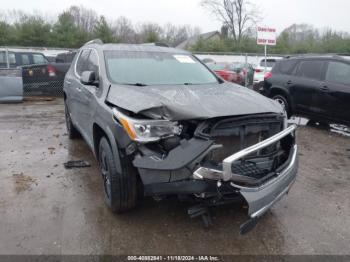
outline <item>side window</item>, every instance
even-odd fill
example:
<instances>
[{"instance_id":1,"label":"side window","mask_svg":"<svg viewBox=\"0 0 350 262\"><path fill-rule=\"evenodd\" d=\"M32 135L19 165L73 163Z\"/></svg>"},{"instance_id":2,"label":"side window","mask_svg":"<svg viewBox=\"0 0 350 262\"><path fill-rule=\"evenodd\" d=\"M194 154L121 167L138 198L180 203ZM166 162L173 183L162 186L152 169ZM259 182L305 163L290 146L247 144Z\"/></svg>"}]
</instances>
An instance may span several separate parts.
<instances>
[{"instance_id":1,"label":"side window","mask_svg":"<svg viewBox=\"0 0 350 262\"><path fill-rule=\"evenodd\" d=\"M95 73L98 78L99 74L99 68L98 57L96 53L96 51L91 51L88 60L87 67L87 71L91 71L95 72Z\"/></svg>"},{"instance_id":2,"label":"side window","mask_svg":"<svg viewBox=\"0 0 350 262\"><path fill-rule=\"evenodd\" d=\"M76 63L76 71L79 76L83 73L81 72L87 71L87 63L90 52L89 48L81 52L79 57Z\"/></svg>"},{"instance_id":3,"label":"side window","mask_svg":"<svg viewBox=\"0 0 350 262\"><path fill-rule=\"evenodd\" d=\"M22 65L29 65L30 63L30 59L28 54L21 54L20 57L21 55Z\"/></svg>"},{"instance_id":4,"label":"side window","mask_svg":"<svg viewBox=\"0 0 350 262\"><path fill-rule=\"evenodd\" d=\"M47 62L44 56L40 54L33 54L33 63L36 64L46 64Z\"/></svg>"},{"instance_id":5,"label":"side window","mask_svg":"<svg viewBox=\"0 0 350 262\"><path fill-rule=\"evenodd\" d=\"M0 68L6 68L7 66L7 64L6 53L2 51L0 51Z\"/></svg>"},{"instance_id":6,"label":"side window","mask_svg":"<svg viewBox=\"0 0 350 262\"><path fill-rule=\"evenodd\" d=\"M0 68L7 68L7 61L6 52L4 51L0 51ZM16 61L15 54L10 52L8 54L8 59L10 66L11 67L15 67L16 65Z\"/></svg>"},{"instance_id":7,"label":"side window","mask_svg":"<svg viewBox=\"0 0 350 262\"><path fill-rule=\"evenodd\" d=\"M332 82L350 85L350 65L348 64L337 62L329 62L329 63L326 75L326 80L330 82Z\"/></svg>"},{"instance_id":8,"label":"side window","mask_svg":"<svg viewBox=\"0 0 350 262\"><path fill-rule=\"evenodd\" d=\"M8 55L10 66L11 67L15 67L17 63L16 61L16 57L14 53L9 53Z\"/></svg>"},{"instance_id":9,"label":"side window","mask_svg":"<svg viewBox=\"0 0 350 262\"><path fill-rule=\"evenodd\" d=\"M319 61L316 60L312 61L302 61L299 66L298 73L299 76L311 79L319 80L322 78L322 74L324 66L324 61Z\"/></svg>"}]
</instances>

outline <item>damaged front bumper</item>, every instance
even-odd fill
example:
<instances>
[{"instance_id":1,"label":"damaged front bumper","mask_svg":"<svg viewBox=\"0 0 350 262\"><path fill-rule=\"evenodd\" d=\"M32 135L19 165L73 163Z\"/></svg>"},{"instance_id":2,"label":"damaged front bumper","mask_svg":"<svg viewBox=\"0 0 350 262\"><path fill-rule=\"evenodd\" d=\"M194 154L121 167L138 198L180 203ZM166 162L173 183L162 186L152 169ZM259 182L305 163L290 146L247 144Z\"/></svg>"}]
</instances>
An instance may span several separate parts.
<instances>
[{"instance_id":1,"label":"damaged front bumper","mask_svg":"<svg viewBox=\"0 0 350 262\"><path fill-rule=\"evenodd\" d=\"M135 159L134 165L139 168L140 173L145 185L145 191L147 195L185 194L191 194L206 198L208 192L214 192L224 185L230 187L232 191L243 197L248 205L248 212L249 220L241 226L241 233L244 234L254 227L260 217L289 191L296 178L298 166L298 151L295 142L295 136L296 126L292 125L281 132L269 138L242 150L224 159L220 169L203 166L198 167L198 163L218 145L201 142L194 146L194 141L188 145L180 146L166 159L156 159L151 157ZM253 182L254 178L233 172L233 165L239 161L243 161L247 157L258 152L287 138L289 138L290 147L287 160L269 175L267 179L255 184ZM178 176L178 179L172 180L172 176ZM189 170L195 170L193 173Z\"/></svg>"},{"instance_id":2,"label":"damaged front bumper","mask_svg":"<svg viewBox=\"0 0 350 262\"><path fill-rule=\"evenodd\" d=\"M280 167L276 172L276 176L265 183L256 187L250 187L238 185L236 182L245 182L246 178L236 174L232 173L231 168L233 163L249 155L275 143L287 136L294 133L296 129L296 125L293 125L270 138L234 154L223 161L223 171L210 169L201 167L194 172L194 177L198 179L202 179L214 176L223 181L229 181L233 188L237 188L246 201L249 207L248 212L250 219L241 226L241 233L244 234L254 227L257 222L257 219L265 213L279 200L286 194L288 193L296 178L298 167L298 152L296 144L291 148L288 159L285 164Z\"/></svg>"}]
</instances>

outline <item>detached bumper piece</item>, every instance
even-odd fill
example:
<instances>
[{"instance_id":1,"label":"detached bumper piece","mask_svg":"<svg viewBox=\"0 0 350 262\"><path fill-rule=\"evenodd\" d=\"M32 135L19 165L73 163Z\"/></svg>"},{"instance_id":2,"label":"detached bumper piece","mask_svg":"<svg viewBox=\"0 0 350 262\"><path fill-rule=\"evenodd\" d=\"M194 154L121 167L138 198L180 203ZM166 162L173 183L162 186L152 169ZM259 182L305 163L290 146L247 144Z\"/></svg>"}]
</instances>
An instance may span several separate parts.
<instances>
[{"instance_id":1,"label":"detached bumper piece","mask_svg":"<svg viewBox=\"0 0 350 262\"><path fill-rule=\"evenodd\" d=\"M249 232L257 223L259 218L270 208L287 193L293 184L296 178L298 166L297 145L293 144L290 149L287 161L273 172L266 176L268 179L262 183L255 186L251 186L252 181L259 181L259 172L261 171L255 164L241 165L242 159L267 147L277 143L281 143L283 139L294 135L297 126L293 125L281 132L259 143L238 152L228 157L223 161L222 170L204 167L198 168L194 173L194 178L200 180L216 180L230 183L232 187L236 188L245 199L249 207L248 214L250 218L247 222L242 225L240 229L241 234ZM235 173L236 170L240 173ZM247 173L251 172L248 176Z\"/></svg>"}]
</instances>

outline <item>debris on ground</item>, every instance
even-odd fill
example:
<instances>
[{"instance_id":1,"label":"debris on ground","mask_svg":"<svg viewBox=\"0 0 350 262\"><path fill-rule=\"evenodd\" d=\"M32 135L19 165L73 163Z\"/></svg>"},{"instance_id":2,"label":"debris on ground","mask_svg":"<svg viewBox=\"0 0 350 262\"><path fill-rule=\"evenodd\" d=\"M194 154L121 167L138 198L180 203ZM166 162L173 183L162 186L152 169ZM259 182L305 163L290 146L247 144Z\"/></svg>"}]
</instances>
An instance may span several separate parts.
<instances>
[{"instance_id":1,"label":"debris on ground","mask_svg":"<svg viewBox=\"0 0 350 262\"><path fill-rule=\"evenodd\" d=\"M31 97L30 96L26 97L22 100L27 102L40 101L52 101L56 99L52 97L36 97L38 96L34 97L35 96Z\"/></svg>"},{"instance_id":2,"label":"debris on ground","mask_svg":"<svg viewBox=\"0 0 350 262\"><path fill-rule=\"evenodd\" d=\"M91 166L89 162L84 160L79 160L75 161L69 161L65 163L64 162L64 166L66 169L77 168L82 168L89 167Z\"/></svg>"},{"instance_id":3,"label":"debris on ground","mask_svg":"<svg viewBox=\"0 0 350 262\"><path fill-rule=\"evenodd\" d=\"M48 149L50 153L51 154L55 154L55 151L54 153L55 149L54 147L49 147Z\"/></svg>"},{"instance_id":4,"label":"debris on ground","mask_svg":"<svg viewBox=\"0 0 350 262\"><path fill-rule=\"evenodd\" d=\"M17 193L20 193L30 189L32 184L36 184L37 186L37 179L31 177L23 174L24 173L20 173L18 174L13 174L13 176L15 184L15 189Z\"/></svg>"}]
</instances>

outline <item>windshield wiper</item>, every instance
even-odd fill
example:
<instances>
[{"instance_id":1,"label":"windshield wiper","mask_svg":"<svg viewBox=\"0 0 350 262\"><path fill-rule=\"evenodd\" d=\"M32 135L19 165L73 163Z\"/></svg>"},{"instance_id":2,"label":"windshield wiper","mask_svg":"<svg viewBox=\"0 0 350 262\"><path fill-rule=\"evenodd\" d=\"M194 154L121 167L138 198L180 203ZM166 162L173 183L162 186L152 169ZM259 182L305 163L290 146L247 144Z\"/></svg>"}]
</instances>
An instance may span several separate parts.
<instances>
[{"instance_id":1,"label":"windshield wiper","mask_svg":"<svg viewBox=\"0 0 350 262\"><path fill-rule=\"evenodd\" d=\"M147 84L141 83L123 83L123 85L138 86L147 86Z\"/></svg>"}]
</instances>

